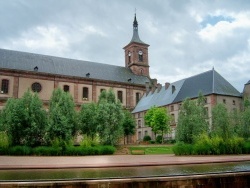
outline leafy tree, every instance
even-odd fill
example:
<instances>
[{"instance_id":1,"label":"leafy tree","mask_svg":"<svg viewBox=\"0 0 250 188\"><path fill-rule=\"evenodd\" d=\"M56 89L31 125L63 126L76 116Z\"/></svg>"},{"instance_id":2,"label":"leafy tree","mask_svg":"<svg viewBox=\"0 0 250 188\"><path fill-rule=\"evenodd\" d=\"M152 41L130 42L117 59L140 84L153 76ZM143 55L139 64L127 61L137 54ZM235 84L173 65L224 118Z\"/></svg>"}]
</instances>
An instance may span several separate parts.
<instances>
[{"instance_id":1,"label":"leafy tree","mask_svg":"<svg viewBox=\"0 0 250 188\"><path fill-rule=\"evenodd\" d=\"M123 123L122 123L124 135L124 143L125 145L125 140L126 136L128 141L128 136L130 135L134 135L135 131L135 129L136 125L135 120L132 116L132 114L127 110L122 111L124 112L124 118L125 116Z\"/></svg>"},{"instance_id":2,"label":"leafy tree","mask_svg":"<svg viewBox=\"0 0 250 188\"><path fill-rule=\"evenodd\" d=\"M52 141L58 139L67 142L72 138L76 131L76 113L74 108L75 106L72 96L67 92L65 92L61 89L59 88L53 91L49 106L48 127L48 136L50 141Z\"/></svg>"},{"instance_id":3,"label":"leafy tree","mask_svg":"<svg viewBox=\"0 0 250 188\"><path fill-rule=\"evenodd\" d=\"M246 139L248 139L250 136L250 103L249 99L246 98L244 101L244 109L242 113L242 136Z\"/></svg>"},{"instance_id":4,"label":"leafy tree","mask_svg":"<svg viewBox=\"0 0 250 188\"><path fill-rule=\"evenodd\" d=\"M232 136L233 130L231 126L230 125L230 121L228 112L225 106L226 105L219 103L221 104L217 104L212 110L212 135L216 135L221 137L223 140L227 140L228 139Z\"/></svg>"},{"instance_id":5,"label":"leafy tree","mask_svg":"<svg viewBox=\"0 0 250 188\"><path fill-rule=\"evenodd\" d=\"M199 98L197 100L185 99L181 107L181 109L179 113L177 131L176 137L177 141L182 141L186 143L194 143L195 140L200 134L209 132L208 131L208 122L206 121L207 117L206 112L204 108L204 100L203 96L199 93Z\"/></svg>"},{"instance_id":6,"label":"leafy tree","mask_svg":"<svg viewBox=\"0 0 250 188\"><path fill-rule=\"evenodd\" d=\"M102 144L107 145L114 145L118 144L120 139L123 135L123 126L122 126L124 118L124 115L121 103L118 101L116 101L114 92L110 89L108 92L104 91L102 93L99 98L98 105L98 115L97 117L98 131Z\"/></svg>"},{"instance_id":7,"label":"leafy tree","mask_svg":"<svg viewBox=\"0 0 250 188\"><path fill-rule=\"evenodd\" d=\"M146 114L145 117L146 124L150 126L154 132L161 135L162 137L162 144L163 142L163 138L164 134L168 133L170 130L170 122L171 118L169 114L166 109L162 107L163 108L151 107Z\"/></svg>"},{"instance_id":8,"label":"leafy tree","mask_svg":"<svg viewBox=\"0 0 250 188\"><path fill-rule=\"evenodd\" d=\"M13 145L18 145L23 144L29 146L36 146L42 144L46 126L46 115L42 102L39 98L37 94L33 94L28 90L21 99L10 99L8 100L3 112L4 120L3 118L3 123L6 127L8 134L11 139Z\"/></svg>"},{"instance_id":9,"label":"leafy tree","mask_svg":"<svg viewBox=\"0 0 250 188\"><path fill-rule=\"evenodd\" d=\"M88 104L83 104L79 113L79 127L81 131L82 134L86 134L88 136L93 140L95 137L97 133L97 104L95 103L90 103Z\"/></svg>"}]
</instances>

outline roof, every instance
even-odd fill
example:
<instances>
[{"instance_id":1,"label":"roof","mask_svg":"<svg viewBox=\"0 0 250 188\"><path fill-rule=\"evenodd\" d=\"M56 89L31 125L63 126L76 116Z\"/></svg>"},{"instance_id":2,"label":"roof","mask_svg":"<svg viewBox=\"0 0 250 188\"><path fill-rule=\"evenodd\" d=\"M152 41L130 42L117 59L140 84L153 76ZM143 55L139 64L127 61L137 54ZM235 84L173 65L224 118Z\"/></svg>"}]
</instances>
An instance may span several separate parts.
<instances>
[{"instance_id":1,"label":"roof","mask_svg":"<svg viewBox=\"0 0 250 188\"><path fill-rule=\"evenodd\" d=\"M153 106L165 106L173 103L177 103L182 101L187 98L197 98L200 91L204 95L216 94L230 96L241 97L240 92L235 89L232 85L217 72L213 69L203 73L181 80L172 83L166 90L163 86L158 93L157 88L155 92L149 92L148 95L144 95L139 102L135 108L132 113L144 111L148 109Z\"/></svg>"},{"instance_id":2,"label":"roof","mask_svg":"<svg viewBox=\"0 0 250 188\"><path fill-rule=\"evenodd\" d=\"M141 76L133 74L129 68L118 66L98 63L87 61L77 60L58 57L37 54L17 51L8 50L4 49L0 49L0 68L21 71L28 71L33 72L35 67L39 68L37 71L42 73L46 73L54 75L72 76L75 77L95 79L102 80L119 82L128 83L128 80L131 79L130 84L139 84L143 85L147 82L149 82L149 78L145 76ZM89 78L87 75L89 72Z\"/></svg>"}]
</instances>

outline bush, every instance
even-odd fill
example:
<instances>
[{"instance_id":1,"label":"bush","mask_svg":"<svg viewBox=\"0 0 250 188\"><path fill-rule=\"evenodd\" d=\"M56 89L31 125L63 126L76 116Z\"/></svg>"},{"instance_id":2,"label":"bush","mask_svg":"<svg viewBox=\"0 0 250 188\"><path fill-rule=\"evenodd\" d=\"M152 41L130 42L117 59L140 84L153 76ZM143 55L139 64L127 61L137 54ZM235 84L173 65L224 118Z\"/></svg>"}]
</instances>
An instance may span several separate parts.
<instances>
[{"instance_id":1,"label":"bush","mask_svg":"<svg viewBox=\"0 0 250 188\"><path fill-rule=\"evenodd\" d=\"M0 133L0 148L5 148L5 149L9 147L10 143L9 145L9 138L6 132L2 131Z\"/></svg>"},{"instance_id":2,"label":"bush","mask_svg":"<svg viewBox=\"0 0 250 188\"><path fill-rule=\"evenodd\" d=\"M156 138L156 143L162 143L162 135L158 135Z\"/></svg>"},{"instance_id":3,"label":"bush","mask_svg":"<svg viewBox=\"0 0 250 188\"><path fill-rule=\"evenodd\" d=\"M250 142L246 142L245 144L244 142L243 149L243 153L248 154L250 154Z\"/></svg>"},{"instance_id":4,"label":"bush","mask_svg":"<svg viewBox=\"0 0 250 188\"><path fill-rule=\"evenodd\" d=\"M182 142L179 142L173 146L173 151L175 155L189 155L193 154L193 148L191 144L186 144Z\"/></svg>"},{"instance_id":5,"label":"bush","mask_svg":"<svg viewBox=\"0 0 250 188\"><path fill-rule=\"evenodd\" d=\"M32 152L34 155L43 156L58 156L62 154L62 148L60 147L56 147L42 146L38 146L40 147L33 148Z\"/></svg>"},{"instance_id":6,"label":"bush","mask_svg":"<svg viewBox=\"0 0 250 188\"><path fill-rule=\"evenodd\" d=\"M148 135L145 135L143 139L144 142L150 141L151 139L152 138Z\"/></svg>"},{"instance_id":7,"label":"bush","mask_svg":"<svg viewBox=\"0 0 250 188\"><path fill-rule=\"evenodd\" d=\"M8 154L13 155L30 155L32 152L32 148L27 146L16 146L9 148L8 153Z\"/></svg>"}]
</instances>

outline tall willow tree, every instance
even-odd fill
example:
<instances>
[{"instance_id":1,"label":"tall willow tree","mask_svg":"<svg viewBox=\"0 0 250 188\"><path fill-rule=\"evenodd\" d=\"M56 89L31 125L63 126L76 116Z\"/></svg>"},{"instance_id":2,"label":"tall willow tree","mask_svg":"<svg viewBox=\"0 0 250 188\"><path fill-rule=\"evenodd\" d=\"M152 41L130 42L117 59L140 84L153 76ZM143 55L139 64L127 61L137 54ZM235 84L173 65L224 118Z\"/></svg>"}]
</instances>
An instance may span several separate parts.
<instances>
[{"instance_id":1,"label":"tall willow tree","mask_svg":"<svg viewBox=\"0 0 250 188\"><path fill-rule=\"evenodd\" d=\"M76 116L75 105L72 97L69 92L65 92L61 89L59 88L54 90L52 96L50 100L49 106L48 127L48 131L47 131L49 138L50 142L56 139L59 139L66 142L70 140L74 135L76 131Z\"/></svg>"},{"instance_id":2,"label":"tall willow tree","mask_svg":"<svg viewBox=\"0 0 250 188\"><path fill-rule=\"evenodd\" d=\"M185 99L181 107L178 118L178 122L176 136L177 141L181 141L187 143L194 143L194 142L197 137L198 136L203 133L208 133L208 124L206 112L204 108L204 100L203 96L199 93L199 97L197 100Z\"/></svg>"},{"instance_id":3,"label":"tall willow tree","mask_svg":"<svg viewBox=\"0 0 250 188\"><path fill-rule=\"evenodd\" d=\"M18 145L37 146L42 144L47 124L46 112L43 108L43 104L36 93L32 93L28 90L21 99L9 99L3 111L3 123L11 140L13 145Z\"/></svg>"},{"instance_id":4,"label":"tall willow tree","mask_svg":"<svg viewBox=\"0 0 250 188\"><path fill-rule=\"evenodd\" d=\"M122 137L123 135L123 128L122 124L124 119L124 115L122 106L120 102L116 100L114 92L110 89L109 91L103 91L100 96L99 98L97 112L97 122L98 126L97 128L100 138L102 144L107 145L117 145Z\"/></svg>"}]
</instances>

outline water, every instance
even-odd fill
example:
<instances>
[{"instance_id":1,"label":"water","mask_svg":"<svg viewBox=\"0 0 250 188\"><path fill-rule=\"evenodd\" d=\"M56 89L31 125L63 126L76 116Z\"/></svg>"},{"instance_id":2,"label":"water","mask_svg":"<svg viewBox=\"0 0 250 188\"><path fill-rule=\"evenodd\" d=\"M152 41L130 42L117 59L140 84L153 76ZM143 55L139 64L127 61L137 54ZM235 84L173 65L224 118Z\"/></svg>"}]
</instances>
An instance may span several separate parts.
<instances>
[{"instance_id":1,"label":"water","mask_svg":"<svg viewBox=\"0 0 250 188\"><path fill-rule=\"evenodd\" d=\"M0 181L29 181L34 181L41 180L39 181L52 180L65 180L80 179L84 180L95 179L118 178L144 177L162 177L171 176L186 175L205 174L216 173L237 172L250 171L250 161L248 162L226 163L200 164L184 165L153 166L132 167L108 168L85 168L63 169L40 169L8 170L0 170Z\"/></svg>"}]
</instances>

